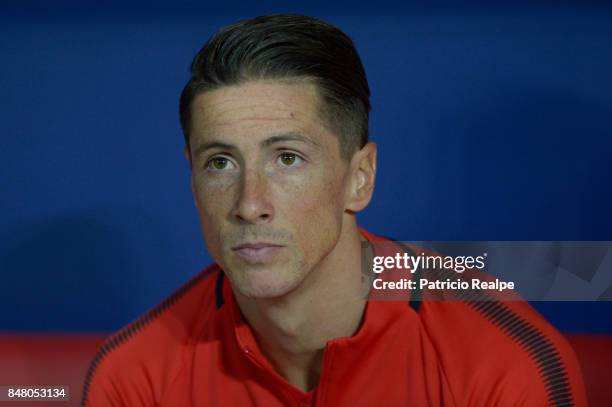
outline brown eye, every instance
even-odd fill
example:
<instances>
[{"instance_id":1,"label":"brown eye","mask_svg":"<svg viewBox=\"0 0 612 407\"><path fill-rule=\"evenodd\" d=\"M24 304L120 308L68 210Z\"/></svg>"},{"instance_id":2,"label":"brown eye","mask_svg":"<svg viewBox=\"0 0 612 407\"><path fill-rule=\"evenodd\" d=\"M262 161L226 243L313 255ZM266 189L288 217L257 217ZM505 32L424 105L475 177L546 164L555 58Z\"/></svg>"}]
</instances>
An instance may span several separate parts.
<instances>
[{"instance_id":1,"label":"brown eye","mask_svg":"<svg viewBox=\"0 0 612 407\"><path fill-rule=\"evenodd\" d=\"M216 158L212 160L212 164L214 168L220 170L224 169L227 165L228 160L224 158Z\"/></svg>"},{"instance_id":2,"label":"brown eye","mask_svg":"<svg viewBox=\"0 0 612 407\"><path fill-rule=\"evenodd\" d=\"M215 157L208 161L207 167L209 170L216 171L220 171L229 170L233 168L233 163L228 159L224 157Z\"/></svg>"},{"instance_id":3,"label":"brown eye","mask_svg":"<svg viewBox=\"0 0 612 407\"><path fill-rule=\"evenodd\" d=\"M301 156L295 153L289 152L284 152L278 156L277 160L278 166L288 168L293 168L300 167L305 161Z\"/></svg>"},{"instance_id":4,"label":"brown eye","mask_svg":"<svg viewBox=\"0 0 612 407\"><path fill-rule=\"evenodd\" d=\"M296 161L297 157L295 154L291 153L283 153L280 157L280 159L281 163L285 166L292 166Z\"/></svg>"}]
</instances>

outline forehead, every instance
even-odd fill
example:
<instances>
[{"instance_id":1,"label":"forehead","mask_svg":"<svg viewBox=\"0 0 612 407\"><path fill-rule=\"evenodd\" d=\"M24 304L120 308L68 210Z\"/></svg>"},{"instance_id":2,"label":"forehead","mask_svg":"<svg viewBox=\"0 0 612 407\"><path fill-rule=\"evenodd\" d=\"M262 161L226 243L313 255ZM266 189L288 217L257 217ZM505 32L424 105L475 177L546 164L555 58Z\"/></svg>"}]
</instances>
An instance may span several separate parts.
<instances>
[{"instance_id":1,"label":"forehead","mask_svg":"<svg viewBox=\"0 0 612 407\"><path fill-rule=\"evenodd\" d=\"M212 137L229 137L248 136L253 138L286 132L298 133L315 138L325 133L331 133L324 124L319 111L321 100L315 84L304 81L297 82L269 81L252 81L237 85L226 86L200 94L194 100L192 107L192 125L191 134L192 140Z\"/></svg>"}]
</instances>

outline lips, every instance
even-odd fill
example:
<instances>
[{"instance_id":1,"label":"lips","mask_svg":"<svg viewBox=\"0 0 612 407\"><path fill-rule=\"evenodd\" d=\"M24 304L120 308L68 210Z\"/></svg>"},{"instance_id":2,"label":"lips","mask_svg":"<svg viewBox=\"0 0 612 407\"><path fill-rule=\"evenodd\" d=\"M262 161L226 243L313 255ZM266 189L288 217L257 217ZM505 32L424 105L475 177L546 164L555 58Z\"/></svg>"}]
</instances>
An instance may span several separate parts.
<instances>
[{"instance_id":1,"label":"lips","mask_svg":"<svg viewBox=\"0 0 612 407\"><path fill-rule=\"evenodd\" d=\"M284 248L284 246L272 243L258 242L253 243L246 243L236 246L231 249L235 254L244 260L251 263L262 263L270 260L280 251Z\"/></svg>"}]
</instances>

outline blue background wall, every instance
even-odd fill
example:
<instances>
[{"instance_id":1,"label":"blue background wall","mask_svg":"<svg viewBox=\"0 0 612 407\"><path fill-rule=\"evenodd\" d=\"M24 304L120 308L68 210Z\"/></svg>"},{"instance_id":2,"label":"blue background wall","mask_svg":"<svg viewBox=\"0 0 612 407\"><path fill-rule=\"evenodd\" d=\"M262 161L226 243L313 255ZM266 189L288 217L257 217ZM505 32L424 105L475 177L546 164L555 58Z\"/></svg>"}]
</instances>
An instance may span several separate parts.
<instances>
[{"instance_id":1,"label":"blue background wall","mask_svg":"<svg viewBox=\"0 0 612 407\"><path fill-rule=\"evenodd\" d=\"M210 7L201 3L109 2L96 8L77 2L21 2L3 3L0 7L0 86L2 98L0 130L0 331L105 331L117 329L158 302L211 261L205 251L190 193L188 167L182 156L183 143L177 116L178 95L188 77L187 68L194 54L216 29L244 17L277 12L298 12L319 16L341 27L354 38L366 66L372 91L371 135L380 148L379 178L374 202L360 217L361 224L371 231L404 240L468 239L473 240L612 240L612 7L576 1L554 6L544 2L510 3L471 2L458 6L448 2L426 7L336 3L332 7L318 0L303 6L287 7L278 2ZM562 330L612 332L612 303L535 304Z\"/></svg>"}]
</instances>

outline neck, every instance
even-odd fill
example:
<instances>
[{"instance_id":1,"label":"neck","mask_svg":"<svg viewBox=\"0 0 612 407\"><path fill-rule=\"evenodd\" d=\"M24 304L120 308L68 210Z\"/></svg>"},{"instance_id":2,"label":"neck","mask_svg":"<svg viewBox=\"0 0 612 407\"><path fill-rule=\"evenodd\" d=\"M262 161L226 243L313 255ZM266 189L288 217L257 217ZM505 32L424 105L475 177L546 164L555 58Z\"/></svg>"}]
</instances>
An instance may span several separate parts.
<instances>
[{"instance_id":1,"label":"neck","mask_svg":"<svg viewBox=\"0 0 612 407\"><path fill-rule=\"evenodd\" d=\"M359 327L366 303L361 275L361 237L353 217L351 222L346 222L336 246L332 251L316 268L312 270L299 287L282 297L269 299L254 299L245 297L235 292L236 300L244 316L254 331L263 352L280 375L297 387L305 391L312 390L318 382L326 343L332 339L352 336Z\"/></svg>"}]
</instances>

